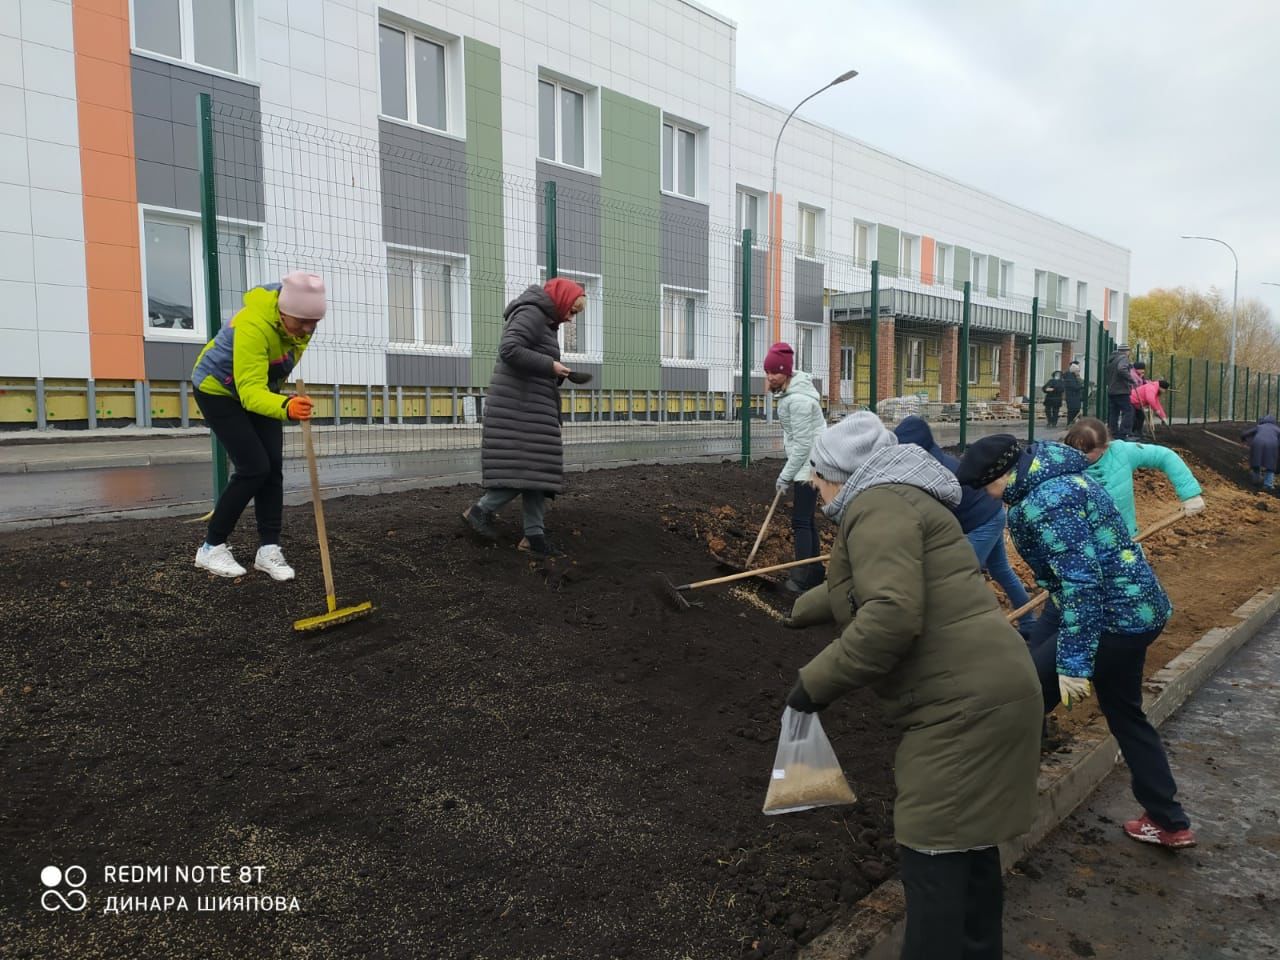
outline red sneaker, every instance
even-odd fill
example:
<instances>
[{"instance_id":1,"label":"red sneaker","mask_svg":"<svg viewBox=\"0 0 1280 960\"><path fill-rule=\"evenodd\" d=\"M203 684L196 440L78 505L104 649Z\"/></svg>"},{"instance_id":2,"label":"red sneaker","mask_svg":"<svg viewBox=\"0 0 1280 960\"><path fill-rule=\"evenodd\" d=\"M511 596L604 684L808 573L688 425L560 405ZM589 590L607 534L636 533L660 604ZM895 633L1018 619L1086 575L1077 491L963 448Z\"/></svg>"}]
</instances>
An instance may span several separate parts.
<instances>
[{"instance_id":1,"label":"red sneaker","mask_svg":"<svg viewBox=\"0 0 1280 960\"><path fill-rule=\"evenodd\" d=\"M1169 849L1176 849L1194 846L1198 843L1195 833L1189 828L1178 830L1165 830L1152 820L1145 811L1139 819L1126 821L1123 825L1124 832L1134 840L1145 843L1157 844Z\"/></svg>"}]
</instances>

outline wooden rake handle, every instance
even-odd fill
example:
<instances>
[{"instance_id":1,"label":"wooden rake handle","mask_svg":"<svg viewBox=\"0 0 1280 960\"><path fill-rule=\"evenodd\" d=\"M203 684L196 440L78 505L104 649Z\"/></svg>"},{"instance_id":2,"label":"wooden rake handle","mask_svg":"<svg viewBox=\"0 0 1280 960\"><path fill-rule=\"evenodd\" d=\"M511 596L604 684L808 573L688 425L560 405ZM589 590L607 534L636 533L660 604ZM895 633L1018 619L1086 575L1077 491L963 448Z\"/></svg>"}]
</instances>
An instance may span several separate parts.
<instances>
[{"instance_id":1,"label":"wooden rake handle","mask_svg":"<svg viewBox=\"0 0 1280 960\"><path fill-rule=\"evenodd\" d=\"M781 498L783 491L780 489L776 491L775 496L760 529L754 544L743 566L750 567L753 560L763 540L776 508Z\"/></svg>"},{"instance_id":2,"label":"wooden rake handle","mask_svg":"<svg viewBox=\"0 0 1280 960\"><path fill-rule=\"evenodd\" d=\"M690 583L675 587L679 591L685 591L697 589L708 586L741 580L772 572L776 572L802 566L829 560L830 554L823 554L812 558L788 562L759 568L712 579Z\"/></svg>"},{"instance_id":3,"label":"wooden rake handle","mask_svg":"<svg viewBox=\"0 0 1280 960\"><path fill-rule=\"evenodd\" d=\"M1183 509L1157 522L1138 534L1135 538L1135 542L1141 542L1151 536L1171 526L1186 516L1186 511ZM1035 611L1049 599L1049 591L1043 591L1025 604L1007 615L1008 621L1012 623L1029 613Z\"/></svg>"},{"instance_id":4,"label":"wooden rake handle","mask_svg":"<svg viewBox=\"0 0 1280 960\"><path fill-rule=\"evenodd\" d=\"M300 421L309 473L311 492L326 591L326 602L330 614L336 610L336 598L318 475L318 469L310 419ZM306 395L305 383L301 377L295 381L295 389L298 395Z\"/></svg>"}]
</instances>

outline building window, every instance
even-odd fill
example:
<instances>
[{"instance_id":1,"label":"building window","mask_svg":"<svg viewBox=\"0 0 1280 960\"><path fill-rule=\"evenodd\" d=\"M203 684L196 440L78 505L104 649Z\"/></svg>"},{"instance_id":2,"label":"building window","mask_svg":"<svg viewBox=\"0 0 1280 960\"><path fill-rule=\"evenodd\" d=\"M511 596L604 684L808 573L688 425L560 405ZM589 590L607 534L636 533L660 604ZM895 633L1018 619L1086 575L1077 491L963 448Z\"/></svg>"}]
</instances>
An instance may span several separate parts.
<instances>
[{"instance_id":1,"label":"building window","mask_svg":"<svg viewBox=\"0 0 1280 960\"><path fill-rule=\"evenodd\" d=\"M762 209L767 207L767 197L743 188L737 188L737 227L739 238L743 229L751 229L754 240L759 240L764 236L766 229L761 218Z\"/></svg>"},{"instance_id":2,"label":"building window","mask_svg":"<svg viewBox=\"0 0 1280 960\"><path fill-rule=\"evenodd\" d=\"M991 350L991 380L998 382L1000 377L1001 346L993 346Z\"/></svg>"},{"instance_id":3,"label":"building window","mask_svg":"<svg viewBox=\"0 0 1280 960\"><path fill-rule=\"evenodd\" d=\"M907 380L913 382L922 382L925 376L924 357L924 340L917 338L912 338L907 340Z\"/></svg>"},{"instance_id":4,"label":"building window","mask_svg":"<svg viewBox=\"0 0 1280 960\"><path fill-rule=\"evenodd\" d=\"M586 167L586 93L564 86L557 81L538 79L539 135L539 158L583 169Z\"/></svg>"},{"instance_id":5,"label":"building window","mask_svg":"<svg viewBox=\"0 0 1280 960\"><path fill-rule=\"evenodd\" d=\"M856 355L855 348L846 346L840 347L840 380L848 382L852 382L854 378L856 363Z\"/></svg>"},{"instance_id":6,"label":"building window","mask_svg":"<svg viewBox=\"0 0 1280 960\"><path fill-rule=\"evenodd\" d=\"M706 296L704 292L664 287L662 306L661 334L663 359L692 361L698 359L700 354L698 342L704 324Z\"/></svg>"},{"instance_id":7,"label":"building window","mask_svg":"<svg viewBox=\"0 0 1280 960\"><path fill-rule=\"evenodd\" d=\"M1086 282L1078 281L1076 285L1076 313L1083 315L1087 309L1088 293L1088 286Z\"/></svg>"},{"instance_id":8,"label":"building window","mask_svg":"<svg viewBox=\"0 0 1280 960\"><path fill-rule=\"evenodd\" d=\"M663 122L661 134L662 158L662 190L690 198L697 197L697 149L698 135L694 130L670 121Z\"/></svg>"},{"instance_id":9,"label":"building window","mask_svg":"<svg viewBox=\"0 0 1280 960\"><path fill-rule=\"evenodd\" d=\"M145 210L143 218L143 269L146 294L145 329L148 334L171 334L195 340L207 339L205 287L203 267L203 244L199 220ZM223 222L218 229L220 321L225 325L242 306L244 293L252 284L251 252L257 228Z\"/></svg>"},{"instance_id":10,"label":"building window","mask_svg":"<svg viewBox=\"0 0 1280 960\"><path fill-rule=\"evenodd\" d=\"M763 361L768 349L768 334L770 327L768 319L763 316L751 316L751 365L758 369ZM734 346L734 366L740 373L742 366L742 351L741 324L735 321L731 326L731 336Z\"/></svg>"},{"instance_id":11,"label":"building window","mask_svg":"<svg viewBox=\"0 0 1280 960\"><path fill-rule=\"evenodd\" d=\"M822 325L797 323L796 327L797 351L796 359L800 370L810 373L815 373L818 369L818 360L821 355L821 345L824 341L822 335L824 329Z\"/></svg>"},{"instance_id":12,"label":"building window","mask_svg":"<svg viewBox=\"0 0 1280 960\"><path fill-rule=\"evenodd\" d=\"M859 265L867 265L877 258L877 225L867 222L855 221L854 228L854 256Z\"/></svg>"},{"instance_id":13,"label":"building window","mask_svg":"<svg viewBox=\"0 0 1280 960\"><path fill-rule=\"evenodd\" d=\"M978 293L980 289L985 293L987 262L987 258L983 255L971 254L971 272L970 279L973 293Z\"/></svg>"},{"instance_id":14,"label":"building window","mask_svg":"<svg viewBox=\"0 0 1280 960\"><path fill-rule=\"evenodd\" d=\"M1008 297L1014 286L1014 263L1007 261L1001 261L999 275L999 296L1003 298Z\"/></svg>"},{"instance_id":15,"label":"building window","mask_svg":"<svg viewBox=\"0 0 1280 960\"><path fill-rule=\"evenodd\" d=\"M1119 325L1123 319L1121 315L1121 295L1119 291L1111 290L1108 291L1109 309L1107 320L1112 324Z\"/></svg>"},{"instance_id":16,"label":"building window","mask_svg":"<svg viewBox=\"0 0 1280 960\"><path fill-rule=\"evenodd\" d=\"M134 41L137 49L233 74L239 74L242 69L240 47L241 25L241 0L132 0Z\"/></svg>"},{"instance_id":17,"label":"building window","mask_svg":"<svg viewBox=\"0 0 1280 960\"><path fill-rule=\"evenodd\" d=\"M919 238L908 234L901 234L901 251L900 274L904 277L918 276L919 266Z\"/></svg>"},{"instance_id":18,"label":"building window","mask_svg":"<svg viewBox=\"0 0 1280 960\"><path fill-rule=\"evenodd\" d=\"M1062 371L1062 355L1061 351L1055 351L1053 355L1053 365L1052 370Z\"/></svg>"},{"instance_id":19,"label":"building window","mask_svg":"<svg viewBox=\"0 0 1280 960\"><path fill-rule=\"evenodd\" d=\"M946 284L954 279L954 247L942 244L935 244L935 282L939 284Z\"/></svg>"},{"instance_id":20,"label":"building window","mask_svg":"<svg viewBox=\"0 0 1280 960\"><path fill-rule=\"evenodd\" d=\"M392 248L387 253L388 318L388 339L393 347L463 348L469 346L469 315L465 258L398 250Z\"/></svg>"},{"instance_id":21,"label":"building window","mask_svg":"<svg viewBox=\"0 0 1280 960\"><path fill-rule=\"evenodd\" d=\"M980 351L978 345L970 344L968 354L968 382L971 384L977 384L980 379L979 365L980 357Z\"/></svg>"},{"instance_id":22,"label":"building window","mask_svg":"<svg viewBox=\"0 0 1280 960\"><path fill-rule=\"evenodd\" d=\"M1034 275L1034 286L1035 296L1039 298L1042 307L1047 306L1048 286L1048 277L1046 271L1040 270L1035 270Z\"/></svg>"},{"instance_id":23,"label":"building window","mask_svg":"<svg viewBox=\"0 0 1280 960\"><path fill-rule=\"evenodd\" d=\"M1070 292L1069 279L1061 276L1057 278L1056 302L1055 303L1058 310L1065 312L1069 304Z\"/></svg>"},{"instance_id":24,"label":"building window","mask_svg":"<svg viewBox=\"0 0 1280 960\"><path fill-rule=\"evenodd\" d=\"M798 213L799 221L798 228L801 256L812 258L816 256L818 248L818 240L821 230L820 219L821 211L815 208L801 205Z\"/></svg>"},{"instance_id":25,"label":"building window","mask_svg":"<svg viewBox=\"0 0 1280 960\"><path fill-rule=\"evenodd\" d=\"M441 131L448 131L448 114L446 45L441 41L416 34L412 31L384 23L379 25L379 65L381 88L381 110L384 115Z\"/></svg>"}]
</instances>

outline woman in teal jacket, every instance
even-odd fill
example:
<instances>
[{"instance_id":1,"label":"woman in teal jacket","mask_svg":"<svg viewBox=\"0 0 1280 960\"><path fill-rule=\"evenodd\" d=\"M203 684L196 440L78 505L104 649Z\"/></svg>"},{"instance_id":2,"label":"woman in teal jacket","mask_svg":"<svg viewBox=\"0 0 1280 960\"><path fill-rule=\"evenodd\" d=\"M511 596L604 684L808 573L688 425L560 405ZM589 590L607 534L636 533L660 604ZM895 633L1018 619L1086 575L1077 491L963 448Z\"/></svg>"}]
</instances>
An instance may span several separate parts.
<instances>
[{"instance_id":1,"label":"woman in teal jacket","mask_svg":"<svg viewBox=\"0 0 1280 960\"><path fill-rule=\"evenodd\" d=\"M1111 496L1125 521L1131 538L1138 532L1133 481L1133 473L1139 469L1157 469L1164 472L1172 484L1188 516L1202 512L1205 506L1200 486L1184 461L1171 449L1159 445L1135 443L1110 439L1106 426L1100 419L1085 417L1071 426L1064 438L1066 444L1080 451L1089 463L1087 474L1102 485Z\"/></svg>"}]
</instances>

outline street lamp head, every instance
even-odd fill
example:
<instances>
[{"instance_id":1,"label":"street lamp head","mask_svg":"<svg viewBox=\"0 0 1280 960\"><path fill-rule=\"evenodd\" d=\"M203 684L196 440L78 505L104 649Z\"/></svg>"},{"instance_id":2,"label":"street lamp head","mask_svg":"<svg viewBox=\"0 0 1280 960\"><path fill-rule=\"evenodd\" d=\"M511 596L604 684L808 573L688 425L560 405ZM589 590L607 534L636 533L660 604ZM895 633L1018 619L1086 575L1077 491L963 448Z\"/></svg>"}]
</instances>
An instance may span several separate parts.
<instances>
[{"instance_id":1,"label":"street lamp head","mask_svg":"<svg viewBox=\"0 0 1280 960\"><path fill-rule=\"evenodd\" d=\"M851 69L842 74L832 81L831 86L833 86L847 81L857 76L859 71Z\"/></svg>"}]
</instances>

